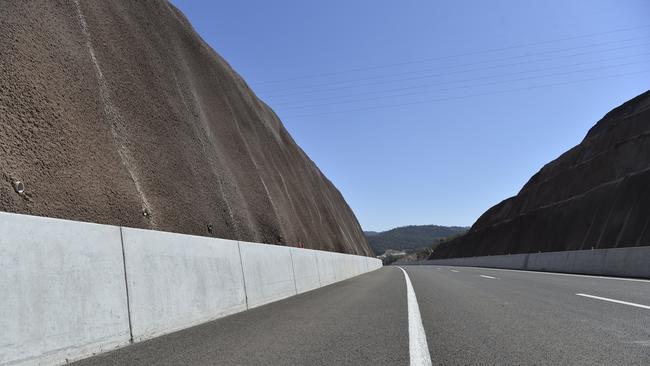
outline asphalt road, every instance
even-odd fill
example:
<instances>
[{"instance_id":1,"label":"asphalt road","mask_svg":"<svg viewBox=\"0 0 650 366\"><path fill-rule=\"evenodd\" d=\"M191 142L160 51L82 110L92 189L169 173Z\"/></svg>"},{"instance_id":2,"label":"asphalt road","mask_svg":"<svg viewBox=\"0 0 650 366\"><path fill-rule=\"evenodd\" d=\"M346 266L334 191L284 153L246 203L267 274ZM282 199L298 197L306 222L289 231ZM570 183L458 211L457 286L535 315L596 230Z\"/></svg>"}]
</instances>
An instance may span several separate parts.
<instances>
[{"instance_id":1,"label":"asphalt road","mask_svg":"<svg viewBox=\"0 0 650 366\"><path fill-rule=\"evenodd\" d=\"M650 365L650 281L459 267L427 266L404 266L418 301L410 304L404 273L397 267L389 267L288 299L78 362L75 366L128 365L405 365L430 362L435 365Z\"/></svg>"}]
</instances>

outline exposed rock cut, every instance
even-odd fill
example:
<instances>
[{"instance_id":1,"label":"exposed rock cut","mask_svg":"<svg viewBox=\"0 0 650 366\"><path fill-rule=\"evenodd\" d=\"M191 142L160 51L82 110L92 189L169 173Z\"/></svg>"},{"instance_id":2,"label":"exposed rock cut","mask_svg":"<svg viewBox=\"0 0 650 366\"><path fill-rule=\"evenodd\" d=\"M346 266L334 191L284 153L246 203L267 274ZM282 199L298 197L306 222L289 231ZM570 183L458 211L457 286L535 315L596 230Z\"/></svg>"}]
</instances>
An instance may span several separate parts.
<instances>
[{"instance_id":1,"label":"exposed rock cut","mask_svg":"<svg viewBox=\"0 0 650 366\"><path fill-rule=\"evenodd\" d=\"M44 0L36 1L3 1L0 19L0 209L4 211L259 242L273 243L368 255L372 254L356 218L341 195L292 139L274 112L259 100L235 71L198 36L184 16L166 1ZM20 194L15 186L19 180L25 186Z\"/></svg>"},{"instance_id":2,"label":"exposed rock cut","mask_svg":"<svg viewBox=\"0 0 650 366\"><path fill-rule=\"evenodd\" d=\"M592 128L581 143L545 166L531 178L516 196L505 200L484 213L464 236L439 246L431 258L440 258L555 251L642 246L650 244L650 91L627 102L609 113Z\"/></svg>"}]
</instances>

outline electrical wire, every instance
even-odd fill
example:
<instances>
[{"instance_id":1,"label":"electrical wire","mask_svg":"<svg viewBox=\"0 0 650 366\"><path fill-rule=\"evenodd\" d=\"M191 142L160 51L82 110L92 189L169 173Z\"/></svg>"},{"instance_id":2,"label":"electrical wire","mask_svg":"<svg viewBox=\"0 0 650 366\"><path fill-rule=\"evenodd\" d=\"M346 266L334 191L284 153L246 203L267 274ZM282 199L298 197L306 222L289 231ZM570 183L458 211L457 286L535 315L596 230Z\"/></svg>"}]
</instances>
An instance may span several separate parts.
<instances>
[{"instance_id":1,"label":"electrical wire","mask_svg":"<svg viewBox=\"0 0 650 366\"><path fill-rule=\"evenodd\" d=\"M417 76L405 78L352 85L329 88L294 92L281 94L264 94L265 98L273 98L297 95L316 94L325 92L350 89L368 86L381 85L401 82L411 80L418 80L424 78L429 78L452 75L462 74L470 72L480 71L531 64L542 62L558 60L575 57L610 52L624 49L640 47L650 45L647 43L641 43L600 50L596 50L577 53L569 55L563 55L534 60L529 60L501 65L496 65L448 72Z\"/></svg>"},{"instance_id":2,"label":"electrical wire","mask_svg":"<svg viewBox=\"0 0 650 366\"><path fill-rule=\"evenodd\" d=\"M503 74L497 75L491 75L483 77L459 80L453 80L444 82L406 87L381 90L377 90L360 93L317 98L287 102L273 103L274 107L289 105L289 106L294 105L297 103L306 103L330 100L335 100L345 98L369 95L408 90L428 88L436 86L468 82L518 75L543 71L558 69L569 68L577 66L592 64L637 57L650 55L650 51L649 53L644 53L611 58L577 63L550 67L532 70L528 70Z\"/></svg>"},{"instance_id":3,"label":"electrical wire","mask_svg":"<svg viewBox=\"0 0 650 366\"><path fill-rule=\"evenodd\" d=\"M315 113L284 116L284 119L309 117L316 116L364 111L382 109L393 108L405 106L424 104L429 104L438 102L463 99L484 96L488 96L521 91L525 91L549 87L587 82L591 81L615 78L640 74L645 73L649 73L650 69L633 72L599 77L598 77L575 80L557 83L546 84L528 87L504 90L500 91L473 94L461 96L416 101L412 102L386 105L362 108Z\"/></svg>"},{"instance_id":4,"label":"electrical wire","mask_svg":"<svg viewBox=\"0 0 650 366\"><path fill-rule=\"evenodd\" d=\"M517 49L547 44L562 42L570 40L593 37L642 29L650 28L650 25L640 25L629 27L600 32L591 33L561 38L557 39L530 43L491 49L476 51L444 56L414 60L375 66L358 68L354 68L325 73L306 75L284 79L264 81L251 84L253 85L260 85L274 83L278 83L303 79L308 79L354 72L373 70L424 62L435 61L467 56Z\"/></svg>"}]
</instances>

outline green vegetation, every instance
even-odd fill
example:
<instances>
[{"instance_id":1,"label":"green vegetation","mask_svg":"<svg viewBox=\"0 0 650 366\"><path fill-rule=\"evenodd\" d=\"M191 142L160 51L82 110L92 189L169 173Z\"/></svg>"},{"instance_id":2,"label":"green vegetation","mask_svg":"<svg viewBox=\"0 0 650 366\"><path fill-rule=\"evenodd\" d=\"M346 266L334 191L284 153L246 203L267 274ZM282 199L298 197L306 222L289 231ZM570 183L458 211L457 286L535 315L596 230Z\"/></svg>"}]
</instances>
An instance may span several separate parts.
<instances>
[{"instance_id":1,"label":"green vegetation","mask_svg":"<svg viewBox=\"0 0 650 366\"><path fill-rule=\"evenodd\" d=\"M365 232L367 239L376 255L380 255L390 248L397 251L406 251L411 252L417 249L424 248L430 248L435 245L439 244L441 239L457 236L464 233L469 229L466 227L451 227L432 225L424 225L418 226L413 225L396 228L382 232Z\"/></svg>"}]
</instances>

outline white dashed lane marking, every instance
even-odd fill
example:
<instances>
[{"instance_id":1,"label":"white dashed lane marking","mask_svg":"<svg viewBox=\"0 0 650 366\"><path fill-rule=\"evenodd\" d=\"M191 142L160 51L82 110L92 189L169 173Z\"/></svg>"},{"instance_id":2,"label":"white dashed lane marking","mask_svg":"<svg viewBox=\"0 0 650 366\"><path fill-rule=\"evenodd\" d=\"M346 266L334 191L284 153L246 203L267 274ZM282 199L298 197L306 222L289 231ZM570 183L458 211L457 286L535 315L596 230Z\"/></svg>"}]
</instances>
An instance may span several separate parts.
<instances>
[{"instance_id":1,"label":"white dashed lane marking","mask_svg":"<svg viewBox=\"0 0 650 366\"><path fill-rule=\"evenodd\" d=\"M480 275L480 277L490 279L497 279L496 277L484 275Z\"/></svg>"},{"instance_id":2,"label":"white dashed lane marking","mask_svg":"<svg viewBox=\"0 0 650 366\"><path fill-rule=\"evenodd\" d=\"M580 293L575 294L578 296L585 297L598 300L610 302L626 305L650 310L650 306L629 302L614 299L602 297L586 294Z\"/></svg>"}]
</instances>

